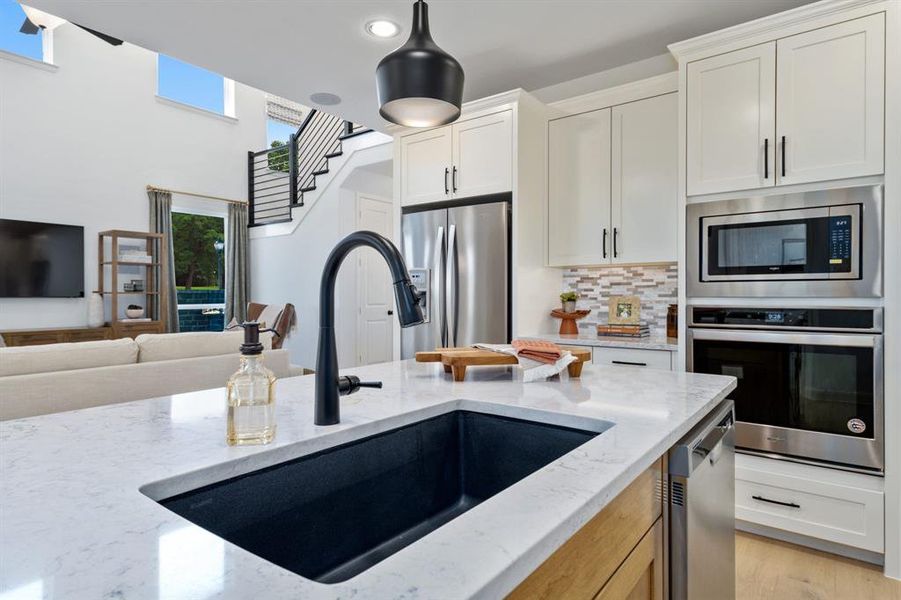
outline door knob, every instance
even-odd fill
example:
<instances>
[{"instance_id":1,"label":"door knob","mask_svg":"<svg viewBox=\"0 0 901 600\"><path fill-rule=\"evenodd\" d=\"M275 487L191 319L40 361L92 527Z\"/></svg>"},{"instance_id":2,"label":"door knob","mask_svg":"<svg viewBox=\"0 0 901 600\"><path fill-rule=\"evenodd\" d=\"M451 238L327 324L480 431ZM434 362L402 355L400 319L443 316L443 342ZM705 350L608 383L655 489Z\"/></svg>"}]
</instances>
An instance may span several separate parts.
<instances>
[{"instance_id":1,"label":"door knob","mask_svg":"<svg viewBox=\"0 0 901 600\"><path fill-rule=\"evenodd\" d=\"M388 310L387 313L389 316L394 314L394 311L392 310Z\"/></svg>"}]
</instances>

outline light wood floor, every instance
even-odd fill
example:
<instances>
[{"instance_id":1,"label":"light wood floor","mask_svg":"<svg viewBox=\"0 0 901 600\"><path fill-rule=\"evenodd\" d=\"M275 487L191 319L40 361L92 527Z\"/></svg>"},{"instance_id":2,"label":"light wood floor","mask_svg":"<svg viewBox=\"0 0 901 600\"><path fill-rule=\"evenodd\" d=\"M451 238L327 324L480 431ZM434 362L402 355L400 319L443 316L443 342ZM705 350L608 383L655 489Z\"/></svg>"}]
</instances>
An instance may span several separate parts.
<instances>
[{"instance_id":1,"label":"light wood floor","mask_svg":"<svg viewBox=\"0 0 901 600\"><path fill-rule=\"evenodd\" d=\"M738 531L736 535L737 600L901 600L901 581L886 578L877 566Z\"/></svg>"}]
</instances>

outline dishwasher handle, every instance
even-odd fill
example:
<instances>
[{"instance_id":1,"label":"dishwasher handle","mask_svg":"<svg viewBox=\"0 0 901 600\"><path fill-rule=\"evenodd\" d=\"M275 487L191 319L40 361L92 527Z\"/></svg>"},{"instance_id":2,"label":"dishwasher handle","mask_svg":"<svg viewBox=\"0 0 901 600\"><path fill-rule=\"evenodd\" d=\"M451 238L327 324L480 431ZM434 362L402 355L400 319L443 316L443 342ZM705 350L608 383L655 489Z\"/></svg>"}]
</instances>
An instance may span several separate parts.
<instances>
[{"instance_id":1,"label":"dishwasher handle","mask_svg":"<svg viewBox=\"0 0 901 600\"><path fill-rule=\"evenodd\" d=\"M669 455L669 472L673 475L685 477L690 477L694 471L706 463L712 466L716 464L724 454L727 437L733 433L734 425L733 401L727 400L716 410L699 424L671 449Z\"/></svg>"},{"instance_id":2,"label":"dishwasher handle","mask_svg":"<svg viewBox=\"0 0 901 600\"><path fill-rule=\"evenodd\" d=\"M719 459L722 453L722 444L723 440L732 427L731 418L731 414L728 423L719 425L714 428L694 447L693 452L701 458L709 458L711 465L715 464Z\"/></svg>"}]
</instances>

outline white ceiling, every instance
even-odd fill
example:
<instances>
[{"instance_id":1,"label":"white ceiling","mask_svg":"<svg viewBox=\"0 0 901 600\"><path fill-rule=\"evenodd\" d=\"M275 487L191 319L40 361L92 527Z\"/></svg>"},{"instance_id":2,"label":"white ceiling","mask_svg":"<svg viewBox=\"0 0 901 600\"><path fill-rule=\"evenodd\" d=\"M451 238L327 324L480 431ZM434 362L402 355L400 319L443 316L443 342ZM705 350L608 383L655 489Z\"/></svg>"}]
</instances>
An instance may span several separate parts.
<instances>
[{"instance_id":1,"label":"white ceiling","mask_svg":"<svg viewBox=\"0 0 901 600\"><path fill-rule=\"evenodd\" d=\"M412 15L412 0L178 0L25 0L32 6L152 50L162 52L266 91L309 105L312 92L331 92L343 98L342 104L326 109L353 121L376 127L384 125L378 114L373 72L380 58L406 40ZM805 4L806 0L434 0L429 3L432 34L437 43L461 62L466 74L465 101L519 87L533 90L665 53L667 44ZM401 35L389 40L377 40L364 33L364 23L374 18L388 18L402 25Z\"/></svg>"}]
</instances>

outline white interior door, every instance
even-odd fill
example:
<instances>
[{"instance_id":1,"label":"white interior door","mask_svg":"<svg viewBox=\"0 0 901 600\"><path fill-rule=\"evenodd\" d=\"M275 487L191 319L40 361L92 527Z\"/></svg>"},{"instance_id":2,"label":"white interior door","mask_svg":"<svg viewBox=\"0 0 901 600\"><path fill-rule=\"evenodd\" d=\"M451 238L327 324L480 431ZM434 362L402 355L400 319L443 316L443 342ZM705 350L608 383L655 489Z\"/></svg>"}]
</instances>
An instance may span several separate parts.
<instances>
[{"instance_id":1,"label":"white interior door","mask_svg":"<svg viewBox=\"0 0 901 600\"><path fill-rule=\"evenodd\" d=\"M450 186L452 154L452 128L448 126L434 129L400 138L401 156L401 204L405 206L445 200L450 198Z\"/></svg>"},{"instance_id":2,"label":"white interior door","mask_svg":"<svg viewBox=\"0 0 901 600\"><path fill-rule=\"evenodd\" d=\"M586 265L609 263L612 232L610 226L610 201L611 109L607 108L549 121L548 134L548 265L553 266Z\"/></svg>"},{"instance_id":3,"label":"white interior door","mask_svg":"<svg viewBox=\"0 0 901 600\"><path fill-rule=\"evenodd\" d=\"M762 44L689 63L687 67L687 195L695 195L756 188L775 185L774 160L775 150L776 41Z\"/></svg>"},{"instance_id":4,"label":"white interior door","mask_svg":"<svg viewBox=\"0 0 901 600\"><path fill-rule=\"evenodd\" d=\"M455 198L461 198L508 191L512 190L512 110L497 113L456 123L452 126L453 136L453 153L452 192Z\"/></svg>"},{"instance_id":5,"label":"white interior door","mask_svg":"<svg viewBox=\"0 0 901 600\"><path fill-rule=\"evenodd\" d=\"M777 176L780 184L791 184L883 173L885 24L884 12L777 40L777 133L780 146ZM784 170L780 161L785 156Z\"/></svg>"},{"instance_id":6,"label":"white interior door","mask_svg":"<svg viewBox=\"0 0 901 600\"><path fill-rule=\"evenodd\" d=\"M678 100L676 92L612 107L612 217L614 232L613 263L660 262L677 260L678 146Z\"/></svg>"},{"instance_id":7,"label":"white interior door","mask_svg":"<svg viewBox=\"0 0 901 600\"><path fill-rule=\"evenodd\" d=\"M393 357L393 343L394 301L391 276L385 260L372 248L363 248L358 251L358 286L359 302L357 334L357 357L358 365L363 365L391 361ZM390 239L393 238L392 202L387 200L359 194L357 204L358 229L374 231Z\"/></svg>"}]
</instances>

